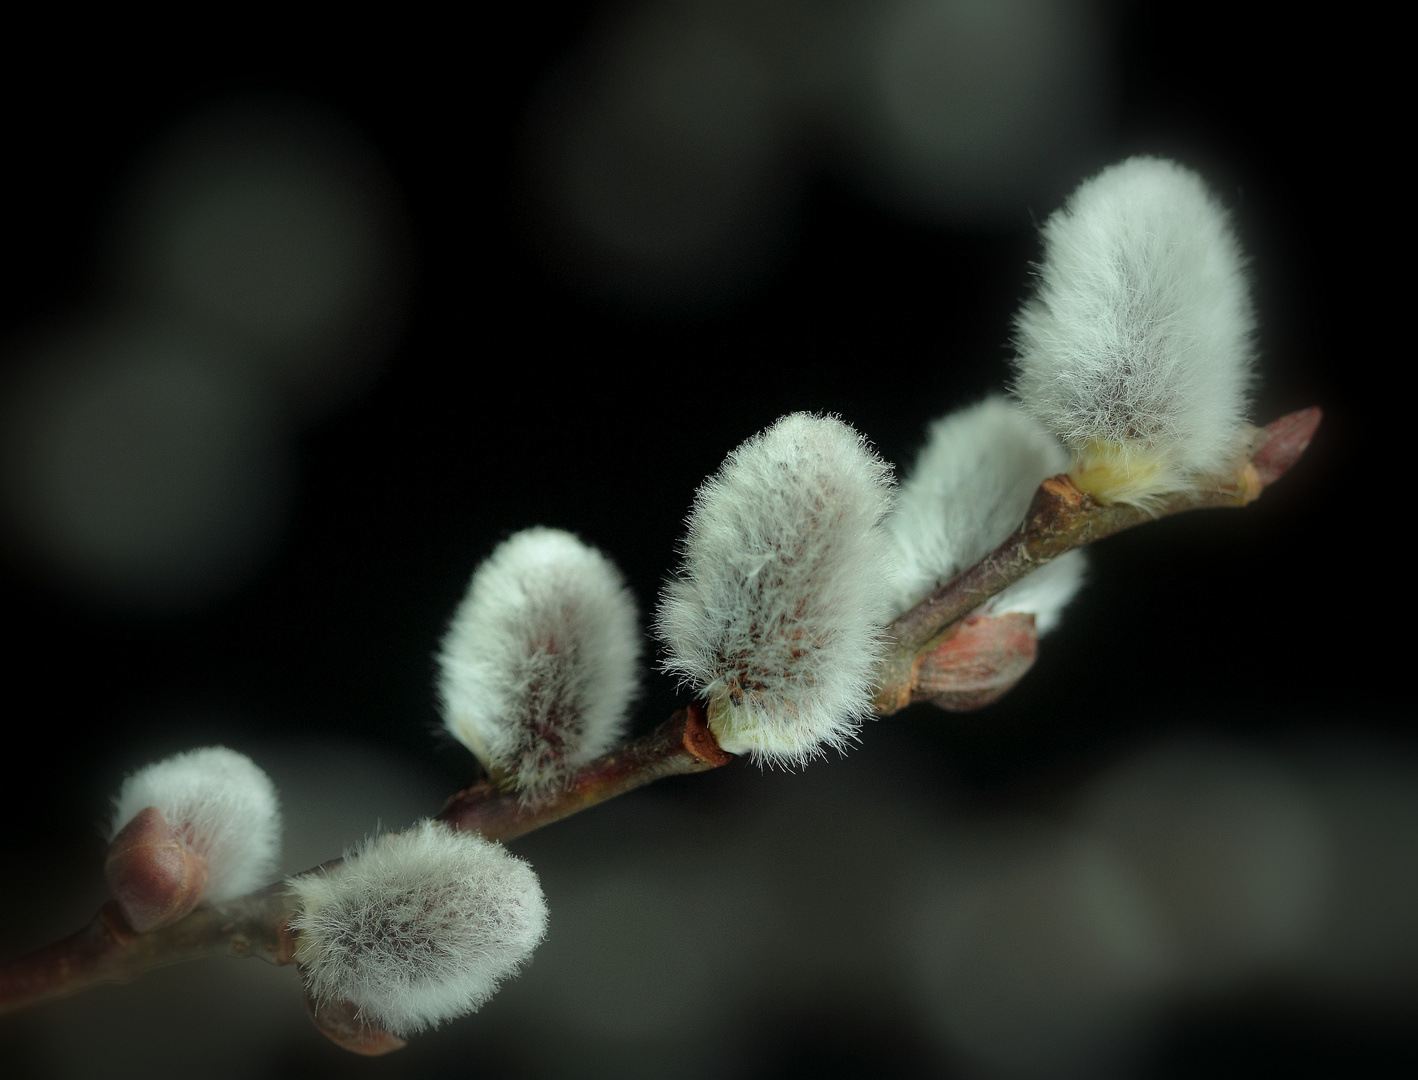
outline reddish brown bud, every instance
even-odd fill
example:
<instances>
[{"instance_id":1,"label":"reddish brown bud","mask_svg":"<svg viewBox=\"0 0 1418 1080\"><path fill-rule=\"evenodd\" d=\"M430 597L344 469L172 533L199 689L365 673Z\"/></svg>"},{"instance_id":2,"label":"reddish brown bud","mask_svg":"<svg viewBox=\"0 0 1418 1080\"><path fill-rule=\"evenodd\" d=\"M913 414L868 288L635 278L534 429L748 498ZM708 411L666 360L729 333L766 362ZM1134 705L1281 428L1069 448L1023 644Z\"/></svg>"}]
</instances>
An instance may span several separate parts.
<instances>
[{"instance_id":1,"label":"reddish brown bud","mask_svg":"<svg viewBox=\"0 0 1418 1080\"><path fill-rule=\"evenodd\" d=\"M307 1011L314 1025L332 1041L344 1049L366 1056L379 1056L404 1047L406 1041L382 1028L368 1024L359 1017L357 1007L345 999L337 998L316 1003L307 989L305 997Z\"/></svg>"},{"instance_id":2,"label":"reddish brown bud","mask_svg":"<svg viewBox=\"0 0 1418 1080\"><path fill-rule=\"evenodd\" d=\"M121 909L135 931L144 932L169 925L189 913L200 902L208 880L207 860L188 846L155 806L140 811L110 842L105 868L105 876Z\"/></svg>"},{"instance_id":3,"label":"reddish brown bud","mask_svg":"<svg viewBox=\"0 0 1418 1080\"><path fill-rule=\"evenodd\" d=\"M1254 450L1251 461L1263 485L1274 483L1295 463L1308 447L1322 419L1322 411L1317 407L1312 407L1280 417L1261 431L1262 442Z\"/></svg>"},{"instance_id":4,"label":"reddish brown bud","mask_svg":"<svg viewBox=\"0 0 1418 1080\"><path fill-rule=\"evenodd\" d=\"M912 701L927 700L947 711L969 711L984 706L1004 695L1031 667L1037 655L1037 637L1033 614L1009 613L1000 615L973 615L964 620L950 636L920 657L913 682Z\"/></svg>"}]
</instances>

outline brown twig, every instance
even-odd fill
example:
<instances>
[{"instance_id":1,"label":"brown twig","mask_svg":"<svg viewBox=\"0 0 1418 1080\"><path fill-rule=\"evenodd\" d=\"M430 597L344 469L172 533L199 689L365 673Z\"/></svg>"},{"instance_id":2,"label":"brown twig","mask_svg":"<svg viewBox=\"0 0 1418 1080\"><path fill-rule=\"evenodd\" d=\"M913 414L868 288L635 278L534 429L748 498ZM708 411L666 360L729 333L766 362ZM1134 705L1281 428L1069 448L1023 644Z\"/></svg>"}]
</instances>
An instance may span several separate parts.
<instances>
[{"instance_id":1,"label":"brown twig","mask_svg":"<svg viewBox=\"0 0 1418 1080\"><path fill-rule=\"evenodd\" d=\"M1248 459L1232 474L1191 493L1173 496L1147 511L1128 506L1104 506L1078 491L1064 476L1043 483L1022 526L987 557L892 623L893 649L883 667L877 710L884 715L908 705L914 692L950 707L973 707L1000 694L1028 667L1033 655L1025 628L1005 620L964 635L950 648L941 648L983 602L1057 555L1154 518L1203 507L1246 505L1288 470L1304 451L1321 419L1318 408L1287 415L1256 433ZM293 963L292 896L283 883L218 907L200 907L172 925L144 933L135 932L112 901L82 931L27 956L0 965L0 1013L61 996L101 982L126 982L156 967L211 955L257 956L277 964ZM680 711L651 733L586 765L555 795L528 804L484 781L450 798L438 818L456 827L506 841L661 778L713 769L732 760L710 733L698 703ZM342 1012L316 1018L328 1035L362 1053L382 1053L402 1043L382 1032L371 1033Z\"/></svg>"},{"instance_id":2,"label":"brown twig","mask_svg":"<svg viewBox=\"0 0 1418 1080\"><path fill-rule=\"evenodd\" d=\"M1103 505L1078 490L1066 476L1053 477L1040 485L1022 525L982 561L943 585L915 607L899 616L887 629L893 648L883 665L875 706L878 715L892 714L910 704L920 661L980 605L1045 563L1066 552L1142 523L1193 509L1246 506L1283 475L1305 451L1321 419L1321 410L1314 407L1284 416L1263 429L1255 429L1248 455L1231 475L1214 478L1189 492L1174 494L1145 509L1130 505Z\"/></svg>"},{"instance_id":3,"label":"brown twig","mask_svg":"<svg viewBox=\"0 0 1418 1080\"><path fill-rule=\"evenodd\" d=\"M145 933L134 932L114 900L105 904L85 928L62 940L0 966L0 1013L59 997L101 983L130 981L156 967L213 955L256 956L278 965L292 960L290 933L285 924L291 913L289 896L281 883L218 907L200 907L171 926Z\"/></svg>"},{"instance_id":4,"label":"brown twig","mask_svg":"<svg viewBox=\"0 0 1418 1080\"><path fill-rule=\"evenodd\" d=\"M156 967L212 955L258 956L278 965L293 962L293 936L287 925L294 913L292 897L282 882L218 907L200 907L170 926L144 933L135 932L113 900L103 906L88 926L71 936L28 955L0 965L0 1014L107 982L127 982ZM720 749L706 726L702 706L694 704L678 712L651 733L584 766L558 794L529 806L483 782L451 798L439 818L458 828L478 832L491 839L508 840L666 776L703 771L725 764L733 757Z\"/></svg>"},{"instance_id":5,"label":"brown twig","mask_svg":"<svg viewBox=\"0 0 1418 1080\"><path fill-rule=\"evenodd\" d=\"M704 771L726 764L733 756L721 750L706 724L702 705L694 703L674 715L654 731L589 763L576 773L563 788L543 800L525 804L519 795L502 793L486 780L450 798L438 818L458 828L478 832L491 840L509 840L664 777Z\"/></svg>"}]
</instances>

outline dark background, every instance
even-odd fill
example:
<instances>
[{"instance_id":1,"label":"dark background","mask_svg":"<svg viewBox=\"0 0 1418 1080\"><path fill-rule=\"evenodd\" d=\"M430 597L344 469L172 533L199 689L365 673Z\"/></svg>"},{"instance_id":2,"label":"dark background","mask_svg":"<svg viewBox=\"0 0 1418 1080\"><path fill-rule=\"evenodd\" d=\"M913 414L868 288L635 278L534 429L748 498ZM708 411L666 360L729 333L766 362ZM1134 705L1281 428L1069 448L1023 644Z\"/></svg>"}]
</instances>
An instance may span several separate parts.
<instances>
[{"instance_id":1,"label":"dark background","mask_svg":"<svg viewBox=\"0 0 1418 1080\"><path fill-rule=\"evenodd\" d=\"M557 859L568 874L615 863L624 849L655 880L658 852L731 883L773 863L749 821L781 801L813 878L775 895L836 911L831 893L864 889L838 830L882 828L872 792L904 788L928 816L1059 821L1098 772L1169 739L1236 750L1307 776L1305 764L1349 755L1414 777L1410 711L1396 693L1403 598L1380 569L1405 562L1394 500L1400 397L1389 383L1395 348L1375 297L1392 280L1392 164L1368 144L1356 119L1380 108L1341 28L1298 30L1240 18L1231 5L1094 5L1085 67L1098 81L1077 137L1046 145L1015 196L923 208L872 183L860 151L823 117L779 124L772 177L744 199L746 223L673 266L606 254L563 217L556 197L556 127L596 85L597 51L586 46L636 11L613 4L505 11L473 32L395 24L356 41L222 42L201 52L76 65L10 113L3 332L12 344L122 295L110 269L115 214L155 145L222 102L312 103L347 124L389 194L388 310L364 383L306 412L271 405L287 456L276 538L223 586L149 601L88 586L15 528L2 549L0 604L9 633L1 816L9 828L1 943L7 956L76 928L100 900L100 835L122 775L151 759L217 741L249 753L278 779L294 832L292 854L334 855L381 821L393 826L434 811L473 775L471 758L437 734L433 650L474 566L506 534L535 523L574 530L616 559L648 614L696 485L731 447L789 410L836 412L904 470L926 424L1006 380L1010 315L1027 289L1035 228L1082 177L1133 152L1175 157L1203 172L1233 211L1254 270L1261 380L1253 416L1261 421L1318 403L1326 419L1306 459L1254 507L1169 520L1107 541L1092 553L1091 579L1020 688L984 712L959 718L919 708L866 728L859 750L801 775L761 774L742 763L569 823L518 848L535 862L553 899L551 948L560 933L657 938L562 917ZM497 1013L516 981L483 1013L416 1041L385 1063L346 1060L312 1031L297 1030L298 993L282 971L278 1019L248 1013L227 977L172 971L3 1021L15 1075L83 1075L76 1041L107 1040L111 1071L176 1071L204 1054L234 1075L788 1075L805 1069L883 1074L995 1075L903 1006L862 1014L853 991L804 995L784 972L798 949L849 953L878 914L865 904L805 945L765 946L754 980L730 965L709 980L623 990L630 1010L637 994L693 1000L671 1032L579 1034L548 1010ZM1388 974L1354 987L1298 988L1284 963L1168 997L1136 1047L1103 1056L1122 1075L1184 1076L1203 1070L1373 1073L1414 1058L1412 931L1393 943ZM1398 854L1364 863L1382 889L1390 872L1413 875L1412 823L1375 848ZM688 910L657 956L738 932ZM636 730L648 729L682 700L658 674L648 674ZM6 346L4 378L23 372L24 348Z\"/></svg>"}]
</instances>

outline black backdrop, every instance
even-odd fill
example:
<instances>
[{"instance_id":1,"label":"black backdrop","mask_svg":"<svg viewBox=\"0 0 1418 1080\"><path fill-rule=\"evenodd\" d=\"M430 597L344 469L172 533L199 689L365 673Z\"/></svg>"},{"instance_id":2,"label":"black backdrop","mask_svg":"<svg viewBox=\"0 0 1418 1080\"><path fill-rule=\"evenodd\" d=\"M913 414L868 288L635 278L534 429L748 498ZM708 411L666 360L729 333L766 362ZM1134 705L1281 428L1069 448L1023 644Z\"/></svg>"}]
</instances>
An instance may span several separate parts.
<instances>
[{"instance_id":1,"label":"black backdrop","mask_svg":"<svg viewBox=\"0 0 1418 1080\"><path fill-rule=\"evenodd\" d=\"M556 228L541 217L528 175L527 115L546 78L603 14L595 5L537 6L459 30L406 20L274 43L264 34L66 65L9 91L6 334L60 317L94 295L100 236L119 184L156 137L213 101L259 92L319 102L352 121L375 149L398 191L411 239L409 293L400 331L370 386L296 435L292 507L274 553L239 587L187 611L152 614L101 601L45 572L13 544L1 571L6 696L4 952L13 954L74 926L99 898L100 824L122 775L145 761L198 743L223 742L261 757L327 739L383 757L416 778L412 813L429 813L473 775L464 751L436 737L432 650L473 566L508 532L537 522L572 529L615 557L647 611L665 573L694 487L732 446L788 410L837 411L904 467L930 419L1003 383L1009 322L1037 248L1032 229L1076 180L1059 178L1052 198L986 226L925 222L874 199L830 168L808 168L778 253L738 295L679 306L609 299L560 269ZM850 800L852 772L910 759L923 788L954 804L1014 810L1047 807L1115 756L1179 730L1278 748L1338 733L1411 755L1410 710L1400 696L1404 551L1401 393L1390 383L1399 348L1380 296L1392 280L1399 207L1390 152L1362 132L1361 117L1386 108L1340 27L1277 28L1218 4L1102 9L1113 90L1105 133L1082 154L1084 172L1138 151L1175 156L1203 168L1231 207L1253 259L1262 348L1258 419L1318 403L1327 415L1314 446L1294 473L1250 510L1180 517L1105 542L1093 555L1090 583L1017 692L976 717L946 717L920 709L867 728L860 751L819 765ZM1265 985L1174 1008L1135 1067L1146 1075L1387 1065L1405 1047L1402 1006L1369 1020ZM849 1071L858 1055L904 1074L945 1070L952 1059L903 1035L894 1061L865 1029L857 1035L786 1000L750 1038L763 1052L728 1071L786 1076L826 1043ZM439 1075L476 1045L488 1076L558 1071L506 1042L438 1034L387 1061L392 1075ZM779 789L795 780L739 766L670 786L664 796L713 816L757 784ZM18 1060L35 1075L69 1075L51 1048L66 1002L39 1025L28 1016L4 1021ZM262 1068L335 1075L373 1064L345 1061L310 1031L307 1044L285 1034ZM651 674L636 725L643 730L676 707L670 680ZM371 793L368 819L348 822L350 841L391 811ZM141 1025L106 1037L142 1042ZM669 1058L663 1076L695 1072Z\"/></svg>"}]
</instances>

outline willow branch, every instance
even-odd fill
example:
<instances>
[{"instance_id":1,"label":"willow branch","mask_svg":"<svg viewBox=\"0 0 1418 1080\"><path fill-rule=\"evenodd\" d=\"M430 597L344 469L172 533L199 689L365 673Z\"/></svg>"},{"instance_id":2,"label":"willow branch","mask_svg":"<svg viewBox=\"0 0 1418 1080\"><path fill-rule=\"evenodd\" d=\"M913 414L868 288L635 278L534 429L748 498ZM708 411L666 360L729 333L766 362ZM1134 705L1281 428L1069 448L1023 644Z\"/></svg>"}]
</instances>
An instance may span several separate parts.
<instances>
[{"instance_id":1,"label":"willow branch","mask_svg":"<svg viewBox=\"0 0 1418 1080\"><path fill-rule=\"evenodd\" d=\"M969 679L952 670L940 687L919 679L921 659L959 630L982 603L1057 555L1152 519L1202 507L1245 506L1288 470L1305 450L1320 420L1320 410L1314 408L1289 415L1255 432L1249 455L1237 470L1190 493L1174 495L1150 509L1100 505L1062 476L1045 481L1035 496L1023 525L983 561L943 586L892 624L893 651L884 664L876 708L884 716L907 705L918 688L947 706L972 707L1003 692L994 683L971 674L975 667L989 668L988 675L1023 673L1033 655L1016 633L962 637L963 646L941 662L967 672ZM293 898L282 882L218 907L200 907L171 926L145 933L134 932L114 902L107 903L88 926L68 938L0 966L0 1014L106 982L127 982L156 967L213 955L256 956L275 964L293 963ZM484 780L451 798L437 817L455 827L504 842L665 777L706 771L731 761L707 727L703 707L696 703L682 709L654 731L583 766L557 793L529 802ZM339 1015L318 1021L331 1037L364 1053L384 1052L399 1041L375 1043L362 1026L331 1032L350 1018Z\"/></svg>"},{"instance_id":2,"label":"willow branch","mask_svg":"<svg viewBox=\"0 0 1418 1080\"><path fill-rule=\"evenodd\" d=\"M1193 509L1247 506L1291 467L1308 446L1321 418L1321 409L1314 407L1284 416L1262 429L1253 429L1249 452L1231 475L1215 477L1188 492L1172 494L1146 509L1130 505L1104 505L1078 490L1066 475L1050 478L1040 486L1020 527L982 561L938 588L922 602L897 618L886 630L894 645L882 667L875 707L879 716L897 712L911 702L920 660L984 602L1059 555L1140 524Z\"/></svg>"},{"instance_id":3,"label":"willow branch","mask_svg":"<svg viewBox=\"0 0 1418 1080\"><path fill-rule=\"evenodd\" d=\"M720 749L706 723L702 705L695 703L677 712L656 730L589 763L573 775L565 786L543 799L528 803L516 793L503 793L485 780L452 797L437 818L457 828L477 832L490 839L506 841L667 776L702 772L725 764L734 757Z\"/></svg>"},{"instance_id":4,"label":"willow branch","mask_svg":"<svg viewBox=\"0 0 1418 1080\"><path fill-rule=\"evenodd\" d=\"M171 926L144 933L134 931L113 900L103 906L89 925L71 936L28 955L0 965L0 1014L56 998L102 983L127 982L154 968L213 955L256 956L278 965L293 962L294 942L288 923L295 913L291 894L282 882L217 907L200 907ZM592 762L574 774L562 791L529 806L483 782L451 798L438 818L460 829L478 832L491 839L508 840L664 777L703 771L726 764L733 757L720 749L706 725L702 707L696 703L676 713L656 730Z\"/></svg>"},{"instance_id":5,"label":"willow branch","mask_svg":"<svg viewBox=\"0 0 1418 1080\"><path fill-rule=\"evenodd\" d=\"M201 907L171 926L139 934L132 929L113 900L105 904L87 926L69 937L0 966L0 1014L59 997L100 983L125 983L154 968L215 955L255 956L277 965L292 962L292 941L286 923L291 913L286 887L280 883L217 907Z\"/></svg>"}]
</instances>

